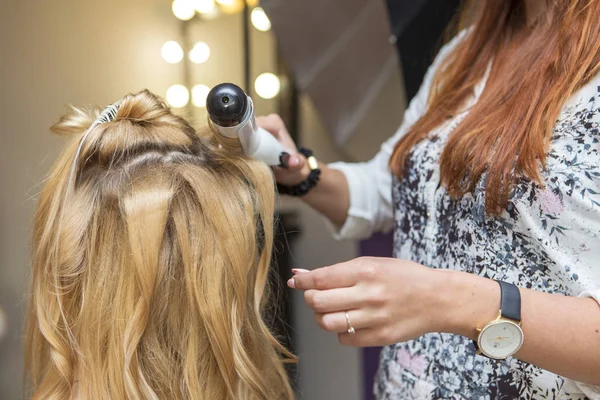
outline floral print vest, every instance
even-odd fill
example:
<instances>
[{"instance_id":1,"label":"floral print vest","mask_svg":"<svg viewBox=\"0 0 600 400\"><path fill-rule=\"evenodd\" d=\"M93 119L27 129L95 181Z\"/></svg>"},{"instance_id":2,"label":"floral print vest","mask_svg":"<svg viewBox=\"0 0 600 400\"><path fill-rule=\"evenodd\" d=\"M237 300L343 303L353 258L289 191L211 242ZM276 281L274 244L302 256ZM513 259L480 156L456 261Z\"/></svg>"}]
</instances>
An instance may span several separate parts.
<instances>
[{"instance_id":1,"label":"floral print vest","mask_svg":"<svg viewBox=\"0 0 600 400\"><path fill-rule=\"evenodd\" d=\"M484 177L475 192L458 199L451 198L440 184L438 161L448 136L466 115L467 110L432 133L431 138L413 148L405 178L394 182L393 195L396 225L395 234L395 257L414 261L433 268L454 269L513 283L521 287L571 296L600 289L600 79L596 78L573 96L564 107L553 131L547 163L543 171L544 187L524 179L519 182L512 193L508 207L501 217L486 217L484 210ZM417 339L384 348L375 386L376 397L380 399L577 399L587 398L578 384L516 359L497 361L476 355L473 342L461 336L435 333L425 335Z\"/></svg>"}]
</instances>

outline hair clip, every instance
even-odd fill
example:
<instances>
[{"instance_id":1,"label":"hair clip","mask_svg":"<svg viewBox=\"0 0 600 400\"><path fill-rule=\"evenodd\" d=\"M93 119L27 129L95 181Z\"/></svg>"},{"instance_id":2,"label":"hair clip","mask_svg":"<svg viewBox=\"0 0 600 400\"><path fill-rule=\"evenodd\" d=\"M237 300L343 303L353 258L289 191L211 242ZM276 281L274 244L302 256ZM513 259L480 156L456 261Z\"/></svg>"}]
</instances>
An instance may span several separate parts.
<instances>
[{"instance_id":1,"label":"hair clip","mask_svg":"<svg viewBox=\"0 0 600 400\"><path fill-rule=\"evenodd\" d=\"M80 141L79 145L75 154L72 166L69 177L69 182L73 182L72 180L75 174L77 164L83 145L89 134L94 128L101 124L113 121L115 119L119 109L122 103L122 100L120 100L108 106L102 111L98 117L87 130L83 135Z\"/></svg>"},{"instance_id":2,"label":"hair clip","mask_svg":"<svg viewBox=\"0 0 600 400\"><path fill-rule=\"evenodd\" d=\"M94 122L91 127L92 128L100 124L112 121L115 119L122 102L121 100L120 100L108 106L103 110L99 116Z\"/></svg>"}]
</instances>

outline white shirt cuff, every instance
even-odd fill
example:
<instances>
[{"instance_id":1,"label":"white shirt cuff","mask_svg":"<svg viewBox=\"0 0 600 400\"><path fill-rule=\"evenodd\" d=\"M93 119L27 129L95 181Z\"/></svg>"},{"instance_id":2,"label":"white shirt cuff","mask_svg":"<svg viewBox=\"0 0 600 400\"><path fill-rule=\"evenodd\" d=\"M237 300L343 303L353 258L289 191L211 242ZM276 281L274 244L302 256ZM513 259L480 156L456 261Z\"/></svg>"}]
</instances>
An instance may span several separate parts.
<instances>
[{"instance_id":1,"label":"white shirt cuff","mask_svg":"<svg viewBox=\"0 0 600 400\"><path fill-rule=\"evenodd\" d=\"M332 231L334 238L338 240L347 239L362 239L367 238L373 234L373 221L375 217L373 214L374 207L369 207L372 201L369 197L373 195L372 188L365 187L361 182L361 174L364 174L364 164L360 163L348 163L338 162L329 164L330 168L338 170L344 174L349 188L349 194L350 204L347 217L342 227L338 229L327 219L328 225Z\"/></svg>"}]
</instances>

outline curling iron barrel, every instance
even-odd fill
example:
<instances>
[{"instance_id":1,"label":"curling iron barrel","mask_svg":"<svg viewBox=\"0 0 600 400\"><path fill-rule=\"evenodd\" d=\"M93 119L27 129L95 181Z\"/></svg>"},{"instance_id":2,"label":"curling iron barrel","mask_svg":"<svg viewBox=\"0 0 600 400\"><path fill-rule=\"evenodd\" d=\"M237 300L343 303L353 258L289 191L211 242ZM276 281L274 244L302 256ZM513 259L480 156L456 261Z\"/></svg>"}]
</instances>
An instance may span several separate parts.
<instances>
[{"instance_id":1,"label":"curling iron barrel","mask_svg":"<svg viewBox=\"0 0 600 400\"><path fill-rule=\"evenodd\" d=\"M249 157L266 163L271 166L281 165L281 157L285 150L272 134L257 126L255 119L253 101L240 87L230 83L223 83L214 87L208 94L206 105L212 129L218 134L228 138L239 139L244 153Z\"/></svg>"}]
</instances>

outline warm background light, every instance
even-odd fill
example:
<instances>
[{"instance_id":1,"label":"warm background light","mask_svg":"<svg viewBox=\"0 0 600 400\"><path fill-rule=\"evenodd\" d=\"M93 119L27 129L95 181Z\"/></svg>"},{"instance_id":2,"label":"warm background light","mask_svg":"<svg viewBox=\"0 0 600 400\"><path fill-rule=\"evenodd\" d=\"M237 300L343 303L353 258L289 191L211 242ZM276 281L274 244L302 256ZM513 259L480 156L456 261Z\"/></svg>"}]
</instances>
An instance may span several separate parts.
<instances>
[{"instance_id":1,"label":"warm background light","mask_svg":"<svg viewBox=\"0 0 600 400\"><path fill-rule=\"evenodd\" d=\"M189 58L192 62L197 64L201 64L205 62L209 59L210 55L210 47L204 42L197 42L189 53Z\"/></svg>"},{"instance_id":2,"label":"warm background light","mask_svg":"<svg viewBox=\"0 0 600 400\"><path fill-rule=\"evenodd\" d=\"M199 107L206 107L206 102L207 96L211 89L207 86L202 84L196 84L192 89L192 102L194 106Z\"/></svg>"},{"instance_id":3,"label":"warm background light","mask_svg":"<svg viewBox=\"0 0 600 400\"><path fill-rule=\"evenodd\" d=\"M265 32L271 30L271 23L268 17L264 11L261 7L257 7L252 10L251 15L251 21L253 25L257 30Z\"/></svg>"},{"instance_id":4,"label":"warm background light","mask_svg":"<svg viewBox=\"0 0 600 400\"><path fill-rule=\"evenodd\" d=\"M244 1L242 0L215 0L221 5L221 9L224 13L229 14L234 14L238 13L242 11L244 7Z\"/></svg>"},{"instance_id":5,"label":"warm background light","mask_svg":"<svg viewBox=\"0 0 600 400\"><path fill-rule=\"evenodd\" d=\"M247 0L246 3L248 6L248 7L252 8L253 7L258 6L259 2L258 0Z\"/></svg>"},{"instance_id":6,"label":"warm background light","mask_svg":"<svg viewBox=\"0 0 600 400\"><path fill-rule=\"evenodd\" d=\"M277 96L279 93L281 85L279 78L275 74L271 73L262 73L256 78L254 87L257 94L262 98L267 99L271 99Z\"/></svg>"},{"instance_id":7,"label":"warm background light","mask_svg":"<svg viewBox=\"0 0 600 400\"><path fill-rule=\"evenodd\" d=\"M169 63L174 64L180 62L183 58L184 54L183 50L179 44L175 41L168 41L162 46L161 53L164 60Z\"/></svg>"},{"instance_id":8,"label":"warm background light","mask_svg":"<svg viewBox=\"0 0 600 400\"><path fill-rule=\"evenodd\" d=\"M180 108L184 107L189 103L190 95L188 89L182 85L177 84L172 86L167 90L166 97L167 102L171 107L176 108Z\"/></svg>"},{"instance_id":9,"label":"warm background light","mask_svg":"<svg viewBox=\"0 0 600 400\"><path fill-rule=\"evenodd\" d=\"M195 5L196 11L203 14L210 14L210 13L214 12L216 6L215 1L216 0L196 0Z\"/></svg>"},{"instance_id":10,"label":"warm background light","mask_svg":"<svg viewBox=\"0 0 600 400\"><path fill-rule=\"evenodd\" d=\"M202 19L205 20L213 20L219 17L221 14L219 7L215 6L212 10L212 11L205 13L201 13Z\"/></svg>"},{"instance_id":11,"label":"warm background light","mask_svg":"<svg viewBox=\"0 0 600 400\"><path fill-rule=\"evenodd\" d=\"M172 4L172 10L174 15L179 19L185 21L191 20L195 16L196 10L196 1L192 0L174 0Z\"/></svg>"}]
</instances>

